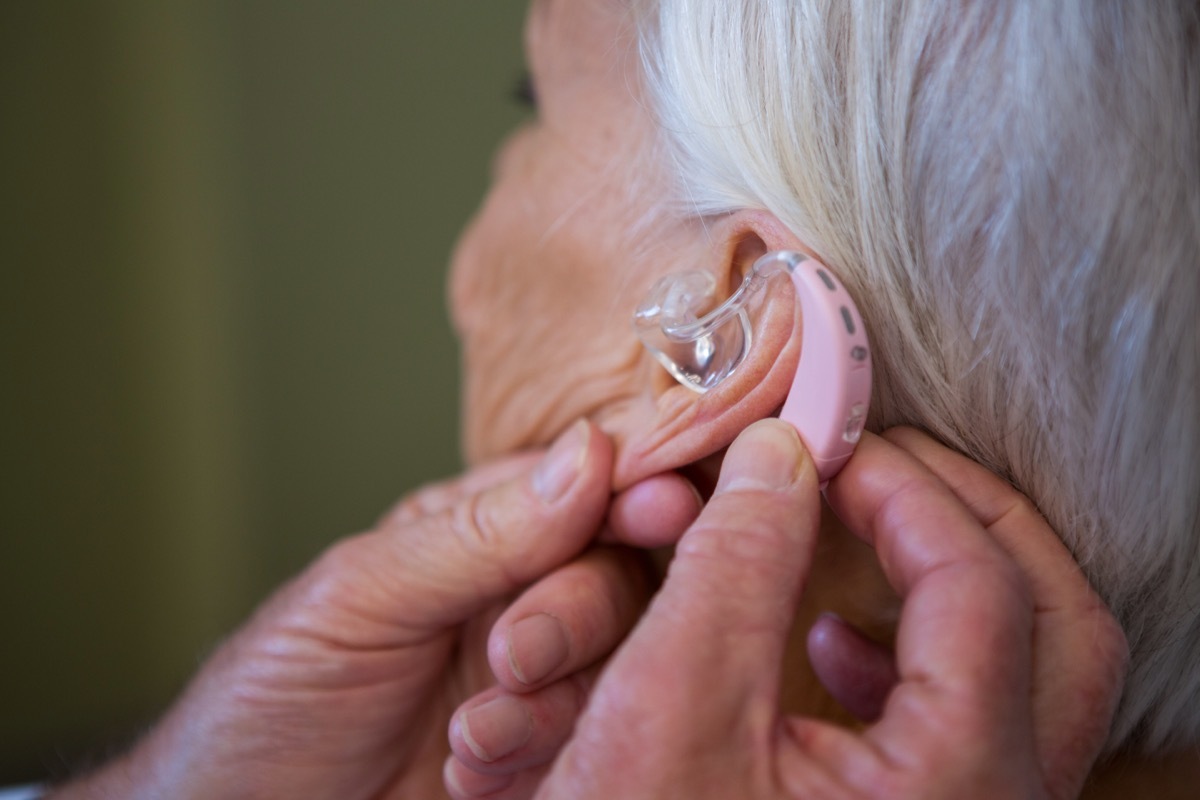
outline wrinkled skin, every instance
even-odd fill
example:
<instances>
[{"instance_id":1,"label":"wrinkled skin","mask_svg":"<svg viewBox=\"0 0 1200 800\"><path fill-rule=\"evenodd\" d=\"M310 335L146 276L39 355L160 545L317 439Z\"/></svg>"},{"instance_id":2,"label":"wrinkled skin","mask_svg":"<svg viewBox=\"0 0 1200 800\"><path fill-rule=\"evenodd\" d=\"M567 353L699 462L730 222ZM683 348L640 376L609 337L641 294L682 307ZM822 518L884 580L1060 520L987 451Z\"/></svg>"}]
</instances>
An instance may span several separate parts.
<instances>
[{"instance_id":1,"label":"wrinkled skin","mask_svg":"<svg viewBox=\"0 0 1200 800\"><path fill-rule=\"evenodd\" d=\"M791 300L769 301L758 339L768 356L740 371L737 379L700 399L671 384L639 348L628 317L651 283L666 272L725 263L725 278L736 278L729 232L756 247L804 247L759 216L736 221L688 220L657 213L668 191L656 164L654 126L641 105L636 64L618 0L535 1L528 34L529 57L540 102L538 118L509 139L496 158L494 186L455 254L451 286L453 319L463 339L466 383L464 447L473 469L457 480L418 492L367 534L342 541L281 591L212 657L171 712L129 755L65 789L62 796L434 797L442 778L442 756L453 746L445 777L458 795L470 779L476 796L517 774L508 797L529 797L567 736L593 685L617 712L626 687L655 699L662 676L640 664L659 639L714 647L704 633L706 607L681 593L666 626L634 637L651 648L618 652L617 670L604 679L598 665L636 622L645 589L626 551L589 548L597 535L642 546L677 540L700 510L690 487L668 471L685 468L708 494L723 452L740 430L778 406L796 353ZM856 623L894 613L894 600L867 546L824 539L813 553L805 598ZM839 685L836 668L824 673L839 700L873 717L897 676L888 653L827 622L824 667L836 667L851 652L877 667ZM619 774L610 766L612 735L625 739L624 714L584 718L585 739L553 777L573 786L589 763L645 792L694 773L686 757L663 771ZM612 443L589 424L576 480L562 500L538 501L536 459L511 453L547 443L585 416L611 436ZM452 708L518 692L545 713L517 721L533 728L508 756L488 751L504 726L468 731ZM780 653L787 631L776 630L776 650L752 662L803 684L814 684L796 647ZM796 588L798 572L771 558L764 563L784 590L757 597L778 610ZM805 540L811 548L819 508L811 479L787 490L804 501ZM690 679L666 681L678 689L713 689L684 646L671 649ZM1120 641L1109 631L1110 657L1084 667L1110 679L1097 694L1111 701L1111 677L1120 671ZM546 617L559 621L567 655L547 672L531 668L556 637ZM690 731L723 757L740 755L719 740L728 727L690 725ZM751 492L719 504L735 516L772 506ZM751 725L734 731L761 734L775 695L758 694ZM822 711L815 695L784 688L784 707ZM693 573L700 586L755 586L757 582L703 575L703 557ZM1070 751L1063 785L1074 786L1091 753ZM1097 743L1096 713L1080 726L1089 749ZM659 724L691 721L643 704ZM1022 746L1020 766L1032 769L1034 749ZM1054 677L1054 660L1040 665L1038 678ZM813 616L803 610L796 626L807 631ZM630 739L624 752L654 752ZM795 514L774 514L781 531ZM675 749L687 754L690 741L681 736ZM1061 720L1051 702L1042 717Z\"/></svg>"},{"instance_id":2,"label":"wrinkled skin","mask_svg":"<svg viewBox=\"0 0 1200 800\"><path fill-rule=\"evenodd\" d=\"M617 452L613 483L620 488L665 469L684 469L706 495L715 479L721 451L747 420L728 433L678 447L664 460L661 453L680 442L695 396L676 385L642 348L632 329L631 314L651 285L663 275L713 264L719 221L666 212L669 193L654 121L644 103L636 45L621 2L533 3L526 32L527 57L537 99L537 115L502 143L493 161L493 182L480 210L464 232L454 255L450 280L451 313L463 346L464 404L464 448L469 462L476 463L548 441L578 416L587 416L613 438ZM788 672L797 677L786 693L788 705L838 715L841 711L818 686L804 658L804 632L817 620L817 609L834 609L879 639L890 636L896 612L895 599L867 550L849 536L832 534L819 558L837 563L837 571L818 570L809 588L813 601L802 613L788 658Z\"/></svg>"},{"instance_id":3,"label":"wrinkled skin","mask_svg":"<svg viewBox=\"0 0 1200 800\"><path fill-rule=\"evenodd\" d=\"M699 259L707 248L700 223L674 220L658 213L666 189L653 157L654 128L646 110L640 106L635 47L616 3L581 2L546 6L531 15L526 47L538 102L537 117L511 135L495 155L492 186L479 213L463 234L452 262L450 310L464 348L464 447L471 464L546 441L579 416L589 416L620 442L634 435L654 408L648 385L650 365L630 326L632 311L655 279Z\"/></svg>"},{"instance_id":4,"label":"wrinkled skin","mask_svg":"<svg viewBox=\"0 0 1200 800\"><path fill-rule=\"evenodd\" d=\"M654 122L645 106L634 42L621 3L602 0L552 2L534 1L527 30L527 55L537 97L537 116L503 143L495 159L492 186L480 211L463 235L453 261L450 307L465 353L464 449L472 464L548 440L578 416L588 416L613 437L617 450L613 484L623 487L663 468L664 462L645 455L675 435L662 419L682 402L663 373L641 349L630 327L630 315L648 288L662 275L711 262L718 222L662 213L669 194ZM900 606L869 550L828 518L785 658L783 707L845 722L875 717L894 678L894 667L865 656L893 637ZM704 447L677 450L693 457L666 459L666 468L683 469L708 494L729 435ZM840 707L818 684L837 684L839 667L843 683L858 681L866 691L837 690ZM818 611L830 609L849 622L839 633ZM820 681L805 657L804 635L812 629L808 649L817 662ZM1115 771L1127 780L1137 772L1126 764ZM1185 755L1183 770L1196 772L1196 759Z\"/></svg>"},{"instance_id":5,"label":"wrinkled skin","mask_svg":"<svg viewBox=\"0 0 1200 800\"><path fill-rule=\"evenodd\" d=\"M166 715L129 752L51 793L55 798L385 798L441 796L442 764L448 750L445 732L455 705L493 683L496 667L481 644L502 608L508 625L529 618L561 620L567 647L538 674L533 671L546 649L537 642L518 641L502 656L523 667L531 688L585 671L625 633L639 612L645 589L627 549L594 546L611 504L612 444L591 424L574 424L545 455L530 453L501 460L413 493L366 533L342 539L258 608L252 618L217 649ZM696 512L695 499L681 482L654 481L659 512L671 497L683 501L682 513L658 532L677 537ZM655 518L638 499L629 496L630 520Z\"/></svg>"}]
</instances>

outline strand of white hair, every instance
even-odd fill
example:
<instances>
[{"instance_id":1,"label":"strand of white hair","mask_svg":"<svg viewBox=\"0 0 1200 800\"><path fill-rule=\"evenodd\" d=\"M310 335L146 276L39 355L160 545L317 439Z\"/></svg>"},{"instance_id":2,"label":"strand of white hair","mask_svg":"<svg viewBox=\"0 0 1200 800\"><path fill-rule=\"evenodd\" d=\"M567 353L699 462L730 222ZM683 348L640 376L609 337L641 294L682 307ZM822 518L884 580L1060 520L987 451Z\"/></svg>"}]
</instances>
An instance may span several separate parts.
<instances>
[{"instance_id":1,"label":"strand of white hair","mask_svg":"<svg viewBox=\"0 0 1200 800\"><path fill-rule=\"evenodd\" d=\"M947 0L643 0L635 4L652 100L677 169L679 212L698 216L759 207L773 212L841 274L863 309L876 355L875 427L913 423L1010 479L1048 518L1122 624L1131 645L1131 671L1109 744L1153 750L1200 742L1200 140L1200 12L1195 2L964 3Z\"/></svg>"}]
</instances>

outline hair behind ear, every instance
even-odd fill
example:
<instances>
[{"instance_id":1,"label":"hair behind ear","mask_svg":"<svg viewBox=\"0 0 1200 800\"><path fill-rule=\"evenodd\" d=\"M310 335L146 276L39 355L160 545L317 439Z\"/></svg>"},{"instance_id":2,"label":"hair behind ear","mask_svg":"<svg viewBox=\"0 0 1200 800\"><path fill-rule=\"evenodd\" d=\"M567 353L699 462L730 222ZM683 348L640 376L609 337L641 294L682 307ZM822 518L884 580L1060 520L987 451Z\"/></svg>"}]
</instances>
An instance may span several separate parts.
<instances>
[{"instance_id":1,"label":"hair behind ear","mask_svg":"<svg viewBox=\"0 0 1200 800\"><path fill-rule=\"evenodd\" d=\"M1110 742L1160 749L1172 742L1200 743L1200 494L1200 333L1196 305L1200 292L1200 11L1194 2L971 4L943 1L888 3L763 0L754 4L663 0L642 21L644 61L687 207L705 215L745 207L764 207L818 251L853 291L869 327L876 358L875 425L915 424L1008 478L1037 503L1122 622L1131 645L1131 669Z\"/></svg>"}]
</instances>

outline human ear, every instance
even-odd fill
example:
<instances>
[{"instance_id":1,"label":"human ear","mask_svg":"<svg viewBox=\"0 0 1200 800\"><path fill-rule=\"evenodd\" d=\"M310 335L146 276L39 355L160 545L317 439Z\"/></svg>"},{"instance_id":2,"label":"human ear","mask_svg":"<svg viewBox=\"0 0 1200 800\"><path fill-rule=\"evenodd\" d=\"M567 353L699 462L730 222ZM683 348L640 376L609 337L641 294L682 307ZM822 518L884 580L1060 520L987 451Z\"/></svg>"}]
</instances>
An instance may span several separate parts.
<instances>
[{"instance_id":1,"label":"human ear","mask_svg":"<svg viewBox=\"0 0 1200 800\"><path fill-rule=\"evenodd\" d=\"M738 369L703 395L677 383L648 355L646 386L654 400L653 409L642 416L637 429L628 433L619 444L614 473L615 488L621 489L654 474L682 468L723 450L752 422L773 415L783 404L790 389L800 351L800 322L795 293L788 281L774 280L766 286L765 296L752 320L752 343ZM721 219L708 229L714 245L709 263L702 265L722 285L735 288L757 259L769 251L786 250L808 251L803 242L768 212L742 210Z\"/></svg>"}]
</instances>

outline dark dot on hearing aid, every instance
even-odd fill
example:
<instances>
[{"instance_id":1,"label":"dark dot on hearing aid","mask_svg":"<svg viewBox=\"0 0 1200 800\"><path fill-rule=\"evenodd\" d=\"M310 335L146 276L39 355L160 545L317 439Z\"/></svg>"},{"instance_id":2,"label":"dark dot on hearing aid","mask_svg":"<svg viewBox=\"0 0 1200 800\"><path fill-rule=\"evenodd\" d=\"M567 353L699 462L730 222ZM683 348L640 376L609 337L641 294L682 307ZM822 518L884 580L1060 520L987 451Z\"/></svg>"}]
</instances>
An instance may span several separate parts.
<instances>
[{"instance_id":1,"label":"dark dot on hearing aid","mask_svg":"<svg viewBox=\"0 0 1200 800\"><path fill-rule=\"evenodd\" d=\"M836 286L832 279L824 270L818 269L816 271L818 276L830 291L836 291Z\"/></svg>"},{"instance_id":2,"label":"dark dot on hearing aid","mask_svg":"<svg viewBox=\"0 0 1200 800\"><path fill-rule=\"evenodd\" d=\"M851 313L847 307L841 305L840 309L841 315L846 328L849 334L853 335L856 331L854 323Z\"/></svg>"}]
</instances>

